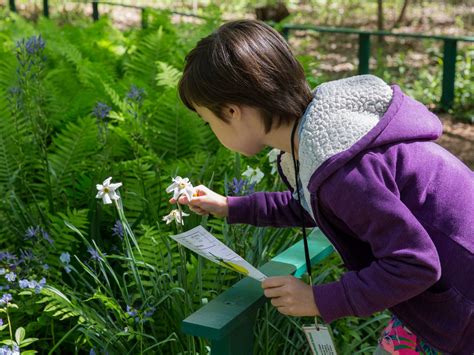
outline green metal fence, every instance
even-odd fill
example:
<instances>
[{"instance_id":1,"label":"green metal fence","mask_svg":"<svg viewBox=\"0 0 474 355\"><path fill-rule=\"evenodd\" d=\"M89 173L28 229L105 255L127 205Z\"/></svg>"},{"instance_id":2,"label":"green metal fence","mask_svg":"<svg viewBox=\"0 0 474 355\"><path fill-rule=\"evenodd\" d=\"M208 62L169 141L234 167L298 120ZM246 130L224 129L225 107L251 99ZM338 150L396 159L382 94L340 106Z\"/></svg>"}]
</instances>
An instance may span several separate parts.
<instances>
[{"instance_id":1,"label":"green metal fence","mask_svg":"<svg viewBox=\"0 0 474 355\"><path fill-rule=\"evenodd\" d=\"M378 36L412 38L422 40L438 40L444 42L443 51L442 93L440 100L440 107L443 109L448 109L452 107L455 96L455 86L456 66L457 46L458 42L474 42L474 36L460 36L456 37L437 35L430 35L415 33L396 33L385 31L370 31L348 28L339 28L305 25L301 25L287 24L282 27L283 36L288 40L291 32L296 30L317 32L322 33L333 33L359 36L359 44L358 57L359 61L358 70L358 74L368 74L370 70L369 62L371 53L371 37ZM141 26L146 29L148 16L147 9L154 9L153 7L149 7L130 5L104 1L91 1L92 9L92 17L95 22L99 19L99 4L104 5L125 7L135 9L141 11ZM171 11L171 13L184 16L206 19L205 17L189 13ZM44 16L49 17L49 7L48 0L43 0L43 12ZM9 0L10 7L11 11L16 11L15 0Z\"/></svg>"},{"instance_id":2,"label":"green metal fence","mask_svg":"<svg viewBox=\"0 0 474 355\"><path fill-rule=\"evenodd\" d=\"M359 52L358 50L359 65L358 70L359 74L368 74L370 69L369 64L371 48L371 37L376 36L410 38L424 40L428 39L433 40L443 41L444 45L443 50L443 60L442 93L440 101L441 107L445 109L450 108L453 104L455 92L455 83L457 47L458 42L474 42L474 37L470 36L460 36L456 37L437 35L429 35L414 33L396 33L385 31L370 31L347 28L338 28L290 24L283 27L283 35L288 40L291 31L298 30L319 32L322 33L334 33L359 36Z\"/></svg>"}]
</instances>

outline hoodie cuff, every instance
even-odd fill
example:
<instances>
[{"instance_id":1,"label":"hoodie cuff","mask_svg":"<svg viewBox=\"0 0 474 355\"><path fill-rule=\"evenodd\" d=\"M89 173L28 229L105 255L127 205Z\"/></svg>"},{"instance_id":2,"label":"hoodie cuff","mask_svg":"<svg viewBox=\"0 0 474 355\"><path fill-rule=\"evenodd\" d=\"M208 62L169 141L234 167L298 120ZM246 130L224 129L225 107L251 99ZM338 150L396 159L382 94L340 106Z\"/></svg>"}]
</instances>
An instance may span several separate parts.
<instances>
[{"instance_id":1,"label":"hoodie cuff","mask_svg":"<svg viewBox=\"0 0 474 355\"><path fill-rule=\"evenodd\" d=\"M242 196L238 197L234 196L228 196L227 199L228 207L228 211L227 222L230 224L242 223L249 224L251 223L251 217L253 209L253 202L250 194L249 196Z\"/></svg>"},{"instance_id":2,"label":"hoodie cuff","mask_svg":"<svg viewBox=\"0 0 474 355\"><path fill-rule=\"evenodd\" d=\"M346 295L342 281L313 286L313 294L316 305L318 308L320 315L325 323L329 323L339 318L350 316L355 316L355 313Z\"/></svg>"}]
</instances>

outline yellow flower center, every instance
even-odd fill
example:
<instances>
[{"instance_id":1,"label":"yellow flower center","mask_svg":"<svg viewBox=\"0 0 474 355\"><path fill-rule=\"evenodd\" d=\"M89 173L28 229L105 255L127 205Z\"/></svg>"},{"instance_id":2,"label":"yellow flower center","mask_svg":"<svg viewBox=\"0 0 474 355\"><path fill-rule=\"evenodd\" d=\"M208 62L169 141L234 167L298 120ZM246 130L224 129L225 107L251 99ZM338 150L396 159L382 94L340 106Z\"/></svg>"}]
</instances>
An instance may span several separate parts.
<instances>
[{"instance_id":1,"label":"yellow flower center","mask_svg":"<svg viewBox=\"0 0 474 355\"><path fill-rule=\"evenodd\" d=\"M103 189L104 194L105 193L109 193L110 192L109 188L105 187Z\"/></svg>"},{"instance_id":2,"label":"yellow flower center","mask_svg":"<svg viewBox=\"0 0 474 355\"><path fill-rule=\"evenodd\" d=\"M184 183L180 183L179 186L180 189L184 189L186 186L186 184Z\"/></svg>"}]
</instances>

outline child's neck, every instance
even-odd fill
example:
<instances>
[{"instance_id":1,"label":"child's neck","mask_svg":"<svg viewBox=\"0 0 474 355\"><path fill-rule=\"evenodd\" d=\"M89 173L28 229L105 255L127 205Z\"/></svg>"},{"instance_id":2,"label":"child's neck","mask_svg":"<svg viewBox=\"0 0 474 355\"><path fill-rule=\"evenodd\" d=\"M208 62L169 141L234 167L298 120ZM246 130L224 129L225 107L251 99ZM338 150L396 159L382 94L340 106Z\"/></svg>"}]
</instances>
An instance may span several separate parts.
<instances>
[{"instance_id":1,"label":"child's neck","mask_svg":"<svg viewBox=\"0 0 474 355\"><path fill-rule=\"evenodd\" d=\"M273 128L265 135L264 144L271 147L279 149L285 152L291 153L291 135L293 128L293 123L287 125L282 125L278 127ZM299 137L297 131L294 137L294 142L295 156L297 160L298 158Z\"/></svg>"}]
</instances>

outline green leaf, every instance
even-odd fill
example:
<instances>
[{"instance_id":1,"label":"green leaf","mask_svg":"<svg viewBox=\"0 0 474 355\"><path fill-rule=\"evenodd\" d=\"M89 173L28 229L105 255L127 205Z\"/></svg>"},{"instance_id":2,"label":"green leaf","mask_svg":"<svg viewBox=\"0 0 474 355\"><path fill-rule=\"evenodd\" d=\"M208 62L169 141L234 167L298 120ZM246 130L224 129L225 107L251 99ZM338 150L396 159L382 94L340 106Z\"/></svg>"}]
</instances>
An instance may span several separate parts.
<instances>
[{"instance_id":1,"label":"green leaf","mask_svg":"<svg viewBox=\"0 0 474 355\"><path fill-rule=\"evenodd\" d=\"M25 347L38 340L40 339L36 338L28 338L24 340L23 340L20 345L20 349L22 347Z\"/></svg>"},{"instance_id":2,"label":"green leaf","mask_svg":"<svg viewBox=\"0 0 474 355\"><path fill-rule=\"evenodd\" d=\"M25 329L23 327L19 327L16 331L15 334L16 343L21 344L25 336Z\"/></svg>"}]
</instances>

